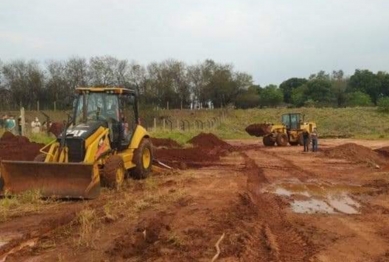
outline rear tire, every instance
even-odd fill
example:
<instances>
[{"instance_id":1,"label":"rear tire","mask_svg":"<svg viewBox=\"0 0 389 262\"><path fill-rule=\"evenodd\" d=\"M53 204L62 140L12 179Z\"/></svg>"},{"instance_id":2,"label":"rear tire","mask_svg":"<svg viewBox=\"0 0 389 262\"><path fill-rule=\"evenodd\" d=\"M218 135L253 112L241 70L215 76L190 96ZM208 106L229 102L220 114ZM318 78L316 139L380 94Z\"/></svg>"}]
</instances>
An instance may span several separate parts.
<instances>
[{"instance_id":1,"label":"rear tire","mask_svg":"<svg viewBox=\"0 0 389 262\"><path fill-rule=\"evenodd\" d=\"M271 136L264 136L263 138L263 142L264 146L274 146L275 142L275 141L272 140Z\"/></svg>"},{"instance_id":2,"label":"rear tire","mask_svg":"<svg viewBox=\"0 0 389 262\"><path fill-rule=\"evenodd\" d=\"M44 162L46 157L46 155L42 153L40 154L39 154L34 158L34 162Z\"/></svg>"},{"instance_id":3,"label":"rear tire","mask_svg":"<svg viewBox=\"0 0 389 262\"><path fill-rule=\"evenodd\" d=\"M124 179L126 175L127 171L124 166L124 162L122 158L120 156L114 155L113 156L109 156L105 163L101 177L103 186L105 186L111 188L120 188L123 183Z\"/></svg>"},{"instance_id":4,"label":"rear tire","mask_svg":"<svg viewBox=\"0 0 389 262\"><path fill-rule=\"evenodd\" d=\"M134 151L133 163L136 165L131 171L131 175L136 179L143 179L147 177L151 171L153 158L152 145L149 139L145 138L141 140L141 141L138 148Z\"/></svg>"},{"instance_id":5,"label":"rear tire","mask_svg":"<svg viewBox=\"0 0 389 262\"><path fill-rule=\"evenodd\" d=\"M288 142L288 137L287 135L283 133L279 133L276 138L277 145L280 146L287 146Z\"/></svg>"}]
</instances>

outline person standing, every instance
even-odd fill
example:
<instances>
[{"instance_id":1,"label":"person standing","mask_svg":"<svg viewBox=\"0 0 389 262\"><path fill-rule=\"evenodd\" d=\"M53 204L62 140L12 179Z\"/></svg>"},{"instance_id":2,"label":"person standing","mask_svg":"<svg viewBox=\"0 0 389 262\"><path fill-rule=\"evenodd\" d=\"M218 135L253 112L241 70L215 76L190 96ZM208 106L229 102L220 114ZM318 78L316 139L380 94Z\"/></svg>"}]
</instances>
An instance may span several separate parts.
<instances>
[{"instance_id":1,"label":"person standing","mask_svg":"<svg viewBox=\"0 0 389 262\"><path fill-rule=\"evenodd\" d=\"M318 136L316 128L314 128L311 134L312 144L312 152L317 152L318 148Z\"/></svg>"},{"instance_id":2,"label":"person standing","mask_svg":"<svg viewBox=\"0 0 389 262\"><path fill-rule=\"evenodd\" d=\"M303 135L303 140L304 152L308 152L309 150L309 142L310 136L309 132L305 129L304 128Z\"/></svg>"},{"instance_id":3,"label":"person standing","mask_svg":"<svg viewBox=\"0 0 389 262\"><path fill-rule=\"evenodd\" d=\"M41 124L37 116L36 118L35 116L35 120L31 122L32 132L33 133L39 133L40 131Z\"/></svg>"}]
</instances>

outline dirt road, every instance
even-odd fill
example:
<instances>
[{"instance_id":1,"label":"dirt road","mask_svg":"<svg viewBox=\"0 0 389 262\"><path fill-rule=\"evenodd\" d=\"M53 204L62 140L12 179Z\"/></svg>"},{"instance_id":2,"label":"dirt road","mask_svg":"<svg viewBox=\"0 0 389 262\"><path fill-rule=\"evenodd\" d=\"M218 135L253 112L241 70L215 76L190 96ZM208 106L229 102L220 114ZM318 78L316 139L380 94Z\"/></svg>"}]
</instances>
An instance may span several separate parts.
<instances>
[{"instance_id":1,"label":"dirt road","mask_svg":"<svg viewBox=\"0 0 389 262\"><path fill-rule=\"evenodd\" d=\"M373 149L389 146L389 142L353 140L320 140L321 151L316 153L303 153L301 147L279 147L265 148L257 139L227 141L232 147L218 160L212 159L212 166L209 162L180 165L176 171L155 172L153 176L143 181L128 180L124 188L117 192L105 190L99 199L91 201L68 202L40 201L11 203L6 199L1 200L0 235L0 261L211 261L215 256L215 261L389 261L389 171L384 158L378 157L374 151L351 147L364 158L352 153L340 154L332 148L352 142ZM217 242L220 253L215 246ZM6 208L13 204L13 208Z\"/></svg>"}]
</instances>

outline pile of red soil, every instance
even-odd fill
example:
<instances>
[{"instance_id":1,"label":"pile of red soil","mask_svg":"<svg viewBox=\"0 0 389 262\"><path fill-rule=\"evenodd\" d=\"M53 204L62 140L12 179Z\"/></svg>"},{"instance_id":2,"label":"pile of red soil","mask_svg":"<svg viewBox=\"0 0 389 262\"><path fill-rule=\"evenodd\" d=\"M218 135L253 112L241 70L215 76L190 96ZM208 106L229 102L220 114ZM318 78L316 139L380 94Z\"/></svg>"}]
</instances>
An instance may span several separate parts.
<instances>
[{"instance_id":1,"label":"pile of red soil","mask_svg":"<svg viewBox=\"0 0 389 262\"><path fill-rule=\"evenodd\" d=\"M213 164L220 159L220 154L216 151L208 150L203 148L193 147L194 148L176 149L178 148L168 149L160 149L156 150L154 155L156 159L174 168L184 169L187 167L194 167L209 166Z\"/></svg>"},{"instance_id":2,"label":"pile of red soil","mask_svg":"<svg viewBox=\"0 0 389 262\"><path fill-rule=\"evenodd\" d=\"M185 148L157 148L154 152L154 157L161 162L170 166L176 168L184 169L188 167L201 167L214 165L216 161L220 160L220 156L225 155L233 147L213 134L209 133L209 134L202 133L187 141L195 147Z\"/></svg>"},{"instance_id":3,"label":"pile of red soil","mask_svg":"<svg viewBox=\"0 0 389 262\"><path fill-rule=\"evenodd\" d=\"M64 124L59 122L54 122L52 123L51 124L49 128L48 131L49 132L53 134L57 137L61 134L64 128Z\"/></svg>"},{"instance_id":4,"label":"pile of red soil","mask_svg":"<svg viewBox=\"0 0 389 262\"><path fill-rule=\"evenodd\" d=\"M266 135L271 133L271 124L267 124L261 123L263 124L252 124L246 127L245 130L249 135L259 137Z\"/></svg>"},{"instance_id":5,"label":"pile of red soil","mask_svg":"<svg viewBox=\"0 0 389 262\"><path fill-rule=\"evenodd\" d=\"M231 147L231 145L217 137L217 136L211 133L200 133L200 134L194 137L187 142L190 143L196 146L204 148L213 148L218 147L222 148L227 149Z\"/></svg>"},{"instance_id":6,"label":"pile of red soil","mask_svg":"<svg viewBox=\"0 0 389 262\"><path fill-rule=\"evenodd\" d=\"M151 138L151 139L153 146L157 147L174 148L181 148L181 145L176 142L176 141L169 138L168 139L156 138Z\"/></svg>"},{"instance_id":7,"label":"pile of red soil","mask_svg":"<svg viewBox=\"0 0 389 262\"><path fill-rule=\"evenodd\" d=\"M383 147L381 148L373 150L382 156L388 158L389 156L389 147Z\"/></svg>"},{"instance_id":8,"label":"pile of red soil","mask_svg":"<svg viewBox=\"0 0 389 262\"><path fill-rule=\"evenodd\" d=\"M30 142L29 139L23 136L16 136L9 132L5 132L0 139L0 159L7 160L34 161L35 156L39 154L39 150L45 145L34 142Z\"/></svg>"},{"instance_id":9,"label":"pile of red soil","mask_svg":"<svg viewBox=\"0 0 389 262\"><path fill-rule=\"evenodd\" d=\"M323 150L325 155L332 158L340 158L352 161L358 163L368 163L381 165L386 163L385 159L380 155L376 152L369 148L353 143L349 143L341 145L335 147Z\"/></svg>"}]
</instances>

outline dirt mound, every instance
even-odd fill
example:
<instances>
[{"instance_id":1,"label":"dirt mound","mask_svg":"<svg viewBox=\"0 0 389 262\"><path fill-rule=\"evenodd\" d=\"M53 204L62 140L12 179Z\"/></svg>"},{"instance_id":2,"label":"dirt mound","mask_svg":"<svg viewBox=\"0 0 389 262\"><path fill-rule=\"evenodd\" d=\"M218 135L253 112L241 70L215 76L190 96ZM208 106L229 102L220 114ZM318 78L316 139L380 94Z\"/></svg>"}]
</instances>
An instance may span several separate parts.
<instances>
[{"instance_id":1,"label":"dirt mound","mask_svg":"<svg viewBox=\"0 0 389 262\"><path fill-rule=\"evenodd\" d=\"M156 138L151 138L151 139L153 146L158 147L175 148L181 148L181 145L176 142L176 141L169 138L168 139Z\"/></svg>"},{"instance_id":2,"label":"dirt mound","mask_svg":"<svg viewBox=\"0 0 389 262\"><path fill-rule=\"evenodd\" d=\"M188 167L195 167L212 165L213 164L220 159L220 150L208 150L196 147L192 148L178 149L161 149L155 150L155 158L164 163L174 168L186 169Z\"/></svg>"},{"instance_id":3,"label":"dirt mound","mask_svg":"<svg viewBox=\"0 0 389 262\"><path fill-rule=\"evenodd\" d=\"M57 137L61 134L64 128L64 124L59 122L54 122L52 123L51 124L49 128L48 131L49 132L53 134Z\"/></svg>"},{"instance_id":4,"label":"dirt mound","mask_svg":"<svg viewBox=\"0 0 389 262\"><path fill-rule=\"evenodd\" d=\"M383 147L381 148L375 149L374 151L378 153L380 155L387 158L388 156L389 158L389 147Z\"/></svg>"},{"instance_id":5,"label":"dirt mound","mask_svg":"<svg viewBox=\"0 0 389 262\"><path fill-rule=\"evenodd\" d=\"M211 133L200 133L200 134L194 137L187 142L190 143L194 145L195 146L206 148L213 148L217 147L224 148L229 148L232 146L231 145L217 137L217 136Z\"/></svg>"},{"instance_id":6,"label":"dirt mound","mask_svg":"<svg viewBox=\"0 0 389 262\"><path fill-rule=\"evenodd\" d=\"M267 124L261 123L263 124L252 124L246 127L245 130L249 135L259 137L266 135L271 133L271 124Z\"/></svg>"},{"instance_id":7,"label":"dirt mound","mask_svg":"<svg viewBox=\"0 0 389 262\"><path fill-rule=\"evenodd\" d=\"M331 158L340 158L349 160L354 162L361 163L369 163L379 165L385 164L385 159L376 152L369 148L353 143L349 143L341 145L335 147L323 150L325 155Z\"/></svg>"},{"instance_id":8,"label":"dirt mound","mask_svg":"<svg viewBox=\"0 0 389 262\"><path fill-rule=\"evenodd\" d=\"M28 138L23 136L16 136L9 132L5 132L0 139L0 159L7 160L13 160L30 161L34 160L35 156L39 154L39 150L45 145L33 142L30 142Z\"/></svg>"},{"instance_id":9,"label":"dirt mound","mask_svg":"<svg viewBox=\"0 0 389 262\"><path fill-rule=\"evenodd\" d=\"M159 148L154 151L156 159L172 167L176 168L185 169L188 167L197 167L210 166L215 164L215 162L219 160L221 156L225 155L229 151L233 150L233 147L213 134L209 133L201 133L188 141L188 142L194 145L194 147L188 148Z\"/></svg>"}]
</instances>

